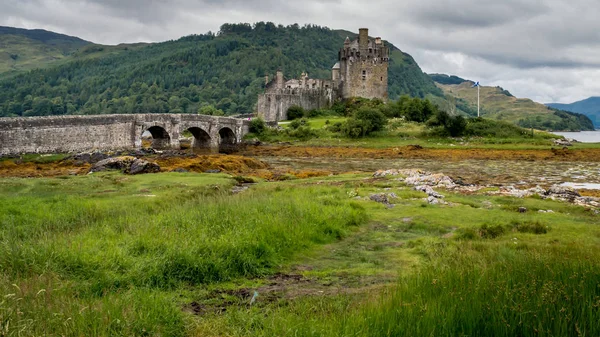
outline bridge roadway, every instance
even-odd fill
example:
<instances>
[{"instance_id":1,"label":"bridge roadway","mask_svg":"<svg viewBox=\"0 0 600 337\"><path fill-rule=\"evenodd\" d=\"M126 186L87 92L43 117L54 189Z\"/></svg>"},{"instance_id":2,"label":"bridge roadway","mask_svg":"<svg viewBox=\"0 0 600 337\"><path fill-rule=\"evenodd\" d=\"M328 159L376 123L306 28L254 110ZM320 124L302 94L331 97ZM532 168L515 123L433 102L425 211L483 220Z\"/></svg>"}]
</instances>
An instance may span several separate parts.
<instances>
[{"instance_id":1,"label":"bridge roadway","mask_svg":"<svg viewBox=\"0 0 600 337\"><path fill-rule=\"evenodd\" d=\"M182 133L187 130L193 135L192 147L216 149L223 146L236 145L249 130L249 121L234 118L189 114L121 114L119 115L94 115L0 118L0 156L28 153L56 153L79 152L93 150L114 150L142 148L142 136L147 130L152 136L152 147L159 149L180 149L179 139Z\"/></svg>"}]
</instances>

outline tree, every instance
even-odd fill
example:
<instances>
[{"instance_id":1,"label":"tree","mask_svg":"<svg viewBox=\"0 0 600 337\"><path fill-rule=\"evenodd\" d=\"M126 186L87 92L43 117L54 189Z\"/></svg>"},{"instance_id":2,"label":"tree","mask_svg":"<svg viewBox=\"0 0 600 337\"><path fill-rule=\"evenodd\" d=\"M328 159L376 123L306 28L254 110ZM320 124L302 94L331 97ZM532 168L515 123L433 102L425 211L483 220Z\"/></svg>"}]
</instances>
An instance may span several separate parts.
<instances>
[{"instance_id":1,"label":"tree","mask_svg":"<svg viewBox=\"0 0 600 337\"><path fill-rule=\"evenodd\" d=\"M225 114L222 110L218 109L211 105L202 105L204 106L200 106L198 110L198 114L204 115L219 116L224 116Z\"/></svg>"}]
</instances>

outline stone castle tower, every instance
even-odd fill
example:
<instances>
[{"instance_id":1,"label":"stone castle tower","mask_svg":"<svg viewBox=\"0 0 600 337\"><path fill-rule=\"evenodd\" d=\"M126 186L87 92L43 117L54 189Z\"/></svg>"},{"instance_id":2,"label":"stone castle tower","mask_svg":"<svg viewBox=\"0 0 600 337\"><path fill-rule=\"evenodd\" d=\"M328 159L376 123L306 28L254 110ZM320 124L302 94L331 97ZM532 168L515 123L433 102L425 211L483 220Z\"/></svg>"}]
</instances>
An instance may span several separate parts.
<instances>
[{"instance_id":1,"label":"stone castle tower","mask_svg":"<svg viewBox=\"0 0 600 337\"><path fill-rule=\"evenodd\" d=\"M387 100L388 96L388 72L389 48L385 46L380 37L370 40L368 36L368 29L360 28L358 39L351 42L347 37L344 46L339 53L339 65L334 66L332 77L335 79L339 77L341 96L343 99L351 97L376 98Z\"/></svg>"},{"instance_id":2,"label":"stone castle tower","mask_svg":"<svg viewBox=\"0 0 600 337\"><path fill-rule=\"evenodd\" d=\"M257 107L258 115L266 121L278 121L287 119L287 110L294 105L300 106L307 110L326 108L331 106L335 101L354 97L377 98L386 101L388 97L388 72L389 50L379 37L372 40L368 38L368 29L361 27L357 40L351 41L347 37L338 55L338 61L332 69L332 76L331 80L319 79L310 79L305 72L297 79L286 80L282 71L278 70L274 79L269 82L269 76L265 78L266 83L265 92L259 96Z\"/></svg>"}]
</instances>

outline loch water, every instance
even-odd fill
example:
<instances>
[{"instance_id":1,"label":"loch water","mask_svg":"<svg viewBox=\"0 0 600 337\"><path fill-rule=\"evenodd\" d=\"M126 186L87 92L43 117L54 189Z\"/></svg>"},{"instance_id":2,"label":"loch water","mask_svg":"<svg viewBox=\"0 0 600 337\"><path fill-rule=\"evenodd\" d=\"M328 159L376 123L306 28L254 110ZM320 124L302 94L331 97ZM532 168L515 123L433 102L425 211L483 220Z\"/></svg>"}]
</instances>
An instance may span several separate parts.
<instances>
[{"instance_id":1,"label":"loch water","mask_svg":"<svg viewBox=\"0 0 600 337\"><path fill-rule=\"evenodd\" d=\"M600 143L600 129L595 131L570 132L552 132L555 134L566 137L567 138L574 139L580 142L585 143Z\"/></svg>"}]
</instances>

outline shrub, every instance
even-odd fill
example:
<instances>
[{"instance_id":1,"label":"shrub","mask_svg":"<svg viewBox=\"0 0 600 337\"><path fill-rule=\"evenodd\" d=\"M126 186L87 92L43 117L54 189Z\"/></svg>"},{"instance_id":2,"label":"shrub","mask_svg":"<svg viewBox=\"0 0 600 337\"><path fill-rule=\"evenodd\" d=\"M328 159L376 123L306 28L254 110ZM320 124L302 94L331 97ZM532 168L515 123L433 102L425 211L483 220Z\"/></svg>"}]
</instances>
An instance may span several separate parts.
<instances>
[{"instance_id":1,"label":"shrub","mask_svg":"<svg viewBox=\"0 0 600 337\"><path fill-rule=\"evenodd\" d=\"M479 117L480 118L470 118L467 122L465 134L469 136L487 137L494 138L514 138L531 137L531 133L524 129L510 123L500 121L496 121Z\"/></svg>"},{"instance_id":2,"label":"shrub","mask_svg":"<svg viewBox=\"0 0 600 337\"><path fill-rule=\"evenodd\" d=\"M338 132L342 131L343 125L345 125L341 122L336 122L330 125L329 125L327 129L332 132Z\"/></svg>"},{"instance_id":3,"label":"shrub","mask_svg":"<svg viewBox=\"0 0 600 337\"><path fill-rule=\"evenodd\" d=\"M308 124L308 120L304 118L300 119L296 119L292 121L289 125L290 128L295 130L302 126L307 126Z\"/></svg>"},{"instance_id":4,"label":"shrub","mask_svg":"<svg viewBox=\"0 0 600 337\"><path fill-rule=\"evenodd\" d=\"M522 233L542 234L546 234L548 232L549 228L549 227L537 221L526 221L524 222L513 222L511 223L516 231Z\"/></svg>"},{"instance_id":5,"label":"shrub","mask_svg":"<svg viewBox=\"0 0 600 337\"><path fill-rule=\"evenodd\" d=\"M305 111L302 107L294 105L289 108L288 107L287 114L288 120L293 120L298 119L304 117L305 113Z\"/></svg>"},{"instance_id":6,"label":"shrub","mask_svg":"<svg viewBox=\"0 0 600 337\"><path fill-rule=\"evenodd\" d=\"M260 118L255 118L257 119L253 119L250 123L249 130L250 132L255 134L260 135L265 131L266 127L264 120Z\"/></svg>"},{"instance_id":7,"label":"shrub","mask_svg":"<svg viewBox=\"0 0 600 337\"><path fill-rule=\"evenodd\" d=\"M292 137L297 138L301 140L307 140L311 138L317 137L318 135L314 130L307 126L301 126L297 128L292 130L288 130L288 134Z\"/></svg>"},{"instance_id":8,"label":"shrub","mask_svg":"<svg viewBox=\"0 0 600 337\"><path fill-rule=\"evenodd\" d=\"M464 134L466 130L467 122L462 116L451 116L446 112L441 110L437 110L431 118L427 121L427 125L431 127L438 127L438 130L433 130L433 134L440 135L444 135L454 137L458 137Z\"/></svg>"},{"instance_id":9,"label":"shrub","mask_svg":"<svg viewBox=\"0 0 600 337\"><path fill-rule=\"evenodd\" d=\"M489 225L485 224L480 227L479 233L482 238L487 239L494 239L506 233L506 229L504 226L500 225Z\"/></svg>"},{"instance_id":10,"label":"shrub","mask_svg":"<svg viewBox=\"0 0 600 337\"><path fill-rule=\"evenodd\" d=\"M361 121L369 123L369 128L368 133L374 131L378 131L383 130L387 123L387 119L385 115L379 109L371 108L360 108L355 114L354 118Z\"/></svg>"}]
</instances>

